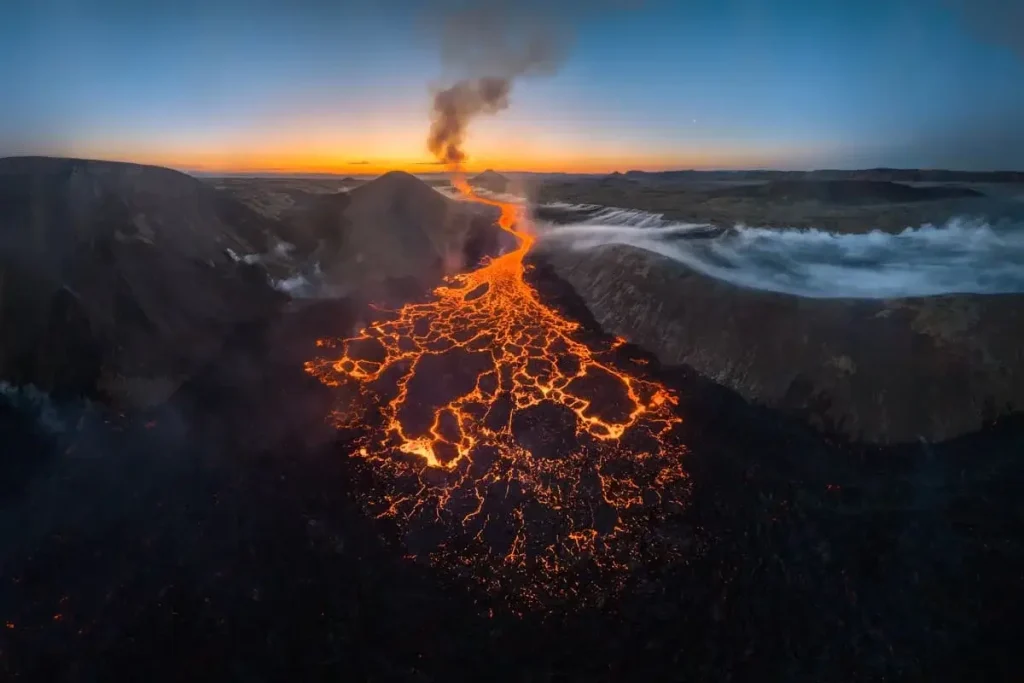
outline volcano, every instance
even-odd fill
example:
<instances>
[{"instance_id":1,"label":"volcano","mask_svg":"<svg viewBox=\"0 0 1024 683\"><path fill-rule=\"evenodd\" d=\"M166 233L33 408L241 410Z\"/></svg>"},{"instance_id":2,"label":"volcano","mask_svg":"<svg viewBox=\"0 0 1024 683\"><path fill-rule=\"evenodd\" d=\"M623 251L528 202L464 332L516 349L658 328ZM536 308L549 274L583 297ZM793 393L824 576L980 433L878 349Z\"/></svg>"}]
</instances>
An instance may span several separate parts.
<instances>
[{"instance_id":1,"label":"volcano","mask_svg":"<svg viewBox=\"0 0 1024 683\"><path fill-rule=\"evenodd\" d=\"M469 184L473 187L478 188L497 193L508 193L511 182L507 177L493 170L489 169L469 179Z\"/></svg>"},{"instance_id":2,"label":"volcano","mask_svg":"<svg viewBox=\"0 0 1024 683\"><path fill-rule=\"evenodd\" d=\"M333 255L322 265L329 281L359 288L365 292L403 292L408 297L437 285L443 276L457 272L489 255L495 255L511 245L508 236L494 226L498 213L493 207L479 207L447 198L419 179L407 173L394 171L349 191L343 212L339 216L339 236Z\"/></svg>"}]
</instances>

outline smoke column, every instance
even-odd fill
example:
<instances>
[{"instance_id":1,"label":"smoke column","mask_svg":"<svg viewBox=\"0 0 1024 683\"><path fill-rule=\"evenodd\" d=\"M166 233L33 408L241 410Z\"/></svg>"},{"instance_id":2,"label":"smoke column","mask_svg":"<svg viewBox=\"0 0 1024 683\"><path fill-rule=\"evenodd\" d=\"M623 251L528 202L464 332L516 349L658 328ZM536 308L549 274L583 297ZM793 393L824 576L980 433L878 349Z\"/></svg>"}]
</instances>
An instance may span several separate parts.
<instances>
[{"instance_id":1,"label":"smoke column","mask_svg":"<svg viewBox=\"0 0 1024 683\"><path fill-rule=\"evenodd\" d=\"M470 6L451 13L444 20L441 33L442 57L447 67L463 76L452 85L435 93L433 101L432 121L427 146L440 162L455 168L465 160L464 142L468 126L473 119L482 115L491 115L508 108L514 82L521 77L552 74L562 65L569 39L566 31L558 29L559 23L552 16L546 21L536 11L536 3L491 3L481 6Z\"/></svg>"},{"instance_id":2,"label":"smoke column","mask_svg":"<svg viewBox=\"0 0 1024 683\"><path fill-rule=\"evenodd\" d=\"M494 114L508 107L511 78L484 77L476 80L465 80L437 93L434 98L433 117L428 144L430 151L442 162L450 166L459 166L465 159L463 148L465 132L470 120L481 114Z\"/></svg>"}]
</instances>

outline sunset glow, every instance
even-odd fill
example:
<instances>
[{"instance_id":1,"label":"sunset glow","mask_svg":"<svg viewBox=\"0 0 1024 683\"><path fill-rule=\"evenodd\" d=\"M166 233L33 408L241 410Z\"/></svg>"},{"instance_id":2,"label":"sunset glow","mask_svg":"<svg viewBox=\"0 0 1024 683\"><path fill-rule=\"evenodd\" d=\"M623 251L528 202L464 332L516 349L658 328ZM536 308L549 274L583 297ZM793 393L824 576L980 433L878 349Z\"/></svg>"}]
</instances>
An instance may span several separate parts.
<instances>
[{"instance_id":1,"label":"sunset glow","mask_svg":"<svg viewBox=\"0 0 1024 683\"><path fill-rule=\"evenodd\" d=\"M359 175L377 175L395 169L417 174L444 172L444 166L425 153L418 156L411 154L381 155L374 150L355 145L334 147L297 146L291 149L253 147L246 149L216 148L206 150L185 148L169 149L154 146L130 147L94 145L78 145L70 152L75 156L158 165L204 173L277 173ZM597 145L594 149L571 149L561 145L548 150L524 143L518 151L508 145L481 146L480 153L471 155L465 165L466 172L475 173L488 169L510 172L608 173L633 169L666 170L679 168L708 169L760 168L773 165L773 160L784 154L795 165L812 156L813 150L797 149L745 149L728 148L644 154L615 154L613 150L603 152ZM413 152L417 145L409 145Z\"/></svg>"},{"instance_id":2,"label":"sunset glow","mask_svg":"<svg viewBox=\"0 0 1024 683\"><path fill-rule=\"evenodd\" d=\"M467 170L591 172L668 169L937 167L971 169L1014 168L1024 157L1024 143L1018 123L1024 113L1024 63L1010 47L972 32L946 8L922 13L910 25L884 8L797 2L758 14L739 8L689 11L674 3L655 3L649 11L616 13L577 23L566 42L566 59L554 73L524 77L511 89L507 108L473 122L466 140ZM242 26L234 13L214 5L190 15L159 17L133 13L92 16L71 2L51 15L40 7L0 20L1 42L11 55L38 54L46 58L2 60L0 74L11 68L0 135L0 156L38 154L134 161L210 173L246 172L377 174L387 170L438 172L425 145L433 94L459 76L445 65L436 37L423 29L423 6L328 6L311 12L254 11Z\"/></svg>"}]
</instances>

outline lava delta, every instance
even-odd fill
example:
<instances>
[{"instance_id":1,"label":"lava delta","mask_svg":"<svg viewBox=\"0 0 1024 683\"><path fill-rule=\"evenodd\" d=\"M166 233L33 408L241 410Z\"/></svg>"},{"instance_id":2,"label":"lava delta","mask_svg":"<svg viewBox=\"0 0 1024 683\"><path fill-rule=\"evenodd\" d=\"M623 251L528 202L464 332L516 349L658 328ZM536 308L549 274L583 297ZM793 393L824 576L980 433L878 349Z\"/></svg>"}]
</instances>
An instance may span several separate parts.
<instances>
[{"instance_id":1,"label":"lava delta","mask_svg":"<svg viewBox=\"0 0 1024 683\"><path fill-rule=\"evenodd\" d=\"M336 427L352 434L353 452L371 476L356 494L370 514L396 523L409 556L464 577L516 604L547 605L553 600L590 601L622 587L641 564L681 553L659 523L685 507L689 488L683 465L686 450L674 432L680 423L677 397L659 382L625 370L613 359L622 339L597 347L581 340L580 326L545 304L526 280L524 259L534 242L522 206L478 196L461 178L454 183L466 199L499 207L499 226L517 237L518 247L470 272L449 278L428 301L387 312L352 339L319 339L321 357L307 363L306 370L328 385L355 387L356 401L340 400L330 416Z\"/></svg>"}]
</instances>

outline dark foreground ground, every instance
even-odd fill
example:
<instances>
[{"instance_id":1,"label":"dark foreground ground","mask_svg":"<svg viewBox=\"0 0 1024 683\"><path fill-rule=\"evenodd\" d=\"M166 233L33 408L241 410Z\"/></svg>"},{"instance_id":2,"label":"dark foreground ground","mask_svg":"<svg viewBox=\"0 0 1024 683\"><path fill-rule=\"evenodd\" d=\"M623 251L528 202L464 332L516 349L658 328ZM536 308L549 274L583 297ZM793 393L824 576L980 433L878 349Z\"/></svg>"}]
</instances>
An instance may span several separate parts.
<instances>
[{"instance_id":1,"label":"dark foreground ground","mask_svg":"<svg viewBox=\"0 0 1024 683\"><path fill-rule=\"evenodd\" d=\"M0 410L0 506L0 679L30 681L325 680L370 681L1020 680L1024 595L1024 420L1012 419L947 444L879 450L836 444L678 369L652 369L680 392L692 498L681 525L694 552L681 564L639 567L634 589L585 611L563 604L517 617L496 599L405 559L388 528L367 518L350 497L356 476L345 446L322 422L332 396L300 370L314 336L344 331L352 316L342 303L311 308L282 322L240 329L231 351L154 414L118 417L70 401L39 420L39 408L5 402ZM573 293L541 268L533 276L547 297L583 320L588 317Z\"/></svg>"}]
</instances>

